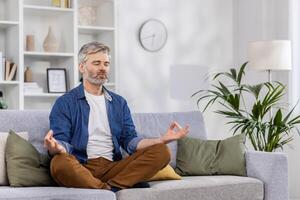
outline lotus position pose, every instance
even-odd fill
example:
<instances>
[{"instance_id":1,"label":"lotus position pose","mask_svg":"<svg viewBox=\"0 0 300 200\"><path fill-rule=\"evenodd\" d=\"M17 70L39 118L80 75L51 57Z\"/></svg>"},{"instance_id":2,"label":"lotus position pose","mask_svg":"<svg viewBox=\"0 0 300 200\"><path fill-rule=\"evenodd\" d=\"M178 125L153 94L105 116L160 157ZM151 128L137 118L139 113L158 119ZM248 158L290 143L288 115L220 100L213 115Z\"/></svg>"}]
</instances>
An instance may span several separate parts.
<instances>
[{"instance_id":1,"label":"lotus position pose","mask_svg":"<svg viewBox=\"0 0 300 200\"><path fill-rule=\"evenodd\" d=\"M108 189L115 192L121 189L135 187L150 187L146 181L169 163L170 159L170 153L166 144L174 140L184 137L189 131L188 125L183 128L176 122L172 122L170 127L166 127L166 132L161 138L148 139L137 136L129 108L124 98L108 90L103 85L107 80L110 67L110 50L108 46L97 42L93 42L83 45L78 54L79 68L83 79L81 84L57 99L50 114L50 130L44 138L44 145L52 156L51 164L50 168L52 177L59 185L67 187ZM120 146L130 155L128 157L122 158Z\"/></svg>"}]
</instances>

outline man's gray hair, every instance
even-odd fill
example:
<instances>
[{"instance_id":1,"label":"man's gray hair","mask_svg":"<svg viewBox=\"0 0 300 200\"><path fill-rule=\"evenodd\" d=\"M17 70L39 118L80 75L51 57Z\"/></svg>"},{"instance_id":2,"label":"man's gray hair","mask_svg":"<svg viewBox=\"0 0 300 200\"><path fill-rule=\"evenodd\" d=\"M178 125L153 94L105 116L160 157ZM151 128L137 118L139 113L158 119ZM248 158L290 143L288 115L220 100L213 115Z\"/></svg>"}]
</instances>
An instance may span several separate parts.
<instances>
[{"instance_id":1,"label":"man's gray hair","mask_svg":"<svg viewBox=\"0 0 300 200\"><path fill-rule=\"evenodd\" d=\"M82 46L78 54L78 63L80 64L85 62L87 58L85 57L90 54L94 54L100 52L108 54L108 55L110 59L110 49L107 45L97 42L91 42Z\"/></svg>"}]
</instances>

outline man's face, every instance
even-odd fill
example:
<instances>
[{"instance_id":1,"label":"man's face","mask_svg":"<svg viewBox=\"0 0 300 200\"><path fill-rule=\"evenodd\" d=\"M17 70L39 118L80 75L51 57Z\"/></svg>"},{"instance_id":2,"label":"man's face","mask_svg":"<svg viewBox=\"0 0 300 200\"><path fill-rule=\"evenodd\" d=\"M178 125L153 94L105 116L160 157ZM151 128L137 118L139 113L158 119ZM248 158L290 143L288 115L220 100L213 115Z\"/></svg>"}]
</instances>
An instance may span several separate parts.
<instances>
[{"instance_id":1,"label":"man's face","mask_svg":"<svg viewBox=\"0 0 300 200\"><path fill-rule=\"evenodd\" d=\"M96 85L101 85L105 83L108 77L109 69L110 65L109 58L108 54L101 52L97 52L99 53L92 54L88 54L85 62L79 65L79 69L80 71L83 75L83 79L88 81L90 83Z\"/></svg>"}]
</instances>

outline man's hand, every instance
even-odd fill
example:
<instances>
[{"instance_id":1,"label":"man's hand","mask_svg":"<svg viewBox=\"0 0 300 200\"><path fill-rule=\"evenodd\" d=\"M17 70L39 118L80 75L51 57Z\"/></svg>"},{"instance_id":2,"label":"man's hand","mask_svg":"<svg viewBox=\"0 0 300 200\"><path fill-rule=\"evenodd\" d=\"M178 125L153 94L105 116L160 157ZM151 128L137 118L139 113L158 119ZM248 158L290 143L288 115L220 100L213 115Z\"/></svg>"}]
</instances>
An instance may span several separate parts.
<instances>
[{"instance_id":1,"label":"man's hand","mask_svg":"<svg viewBox=\"0 0 300 200\"><path fill-rule=\"evenodd\" d=\"M53 132L51 129L47 134L44 139L44 147L47 148L51 155L53 155L61 153L66 153L66 149L61 145L57 142L53 136Z\"/></svg>"},{"instance_id":2,"label":"man's hand","mask_svg":"<svg viewBox=\"0 0 300 200\"><path fill-rule=\"evenodd\" d=\"M172 141L177 140L187 135L189 131L189 125L186 125L183 129L176 121L172 123L165 134L165 135L162 136L161 139L163 143L168 143Z\"/></svg>"}]
</instances>

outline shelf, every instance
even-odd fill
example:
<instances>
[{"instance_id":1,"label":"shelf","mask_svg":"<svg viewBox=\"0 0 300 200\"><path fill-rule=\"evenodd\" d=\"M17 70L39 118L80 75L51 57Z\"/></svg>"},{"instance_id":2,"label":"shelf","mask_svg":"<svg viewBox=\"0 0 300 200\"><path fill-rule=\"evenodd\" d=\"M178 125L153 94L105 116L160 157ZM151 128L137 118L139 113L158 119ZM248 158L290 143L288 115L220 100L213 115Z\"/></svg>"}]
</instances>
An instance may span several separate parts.
<instances>
[{"instance_id":1,"label":"shelf","mask_svg":"<svg viewBox=\"0 0 300 200\"><path fill-rule=\"evenodd\" d=\"M96 26L78 26L79 33L86 34L96 34L100 32L98 31L113 31L115 30L114 27L110 27Z\"/></svg>"},{"instance_id":2,"label":"shelf","mask_svg":"<svg viewBox=\"0 0 300 200\"><path fill-rule=\"evenodd\" d=\"M19 83L19 81L0 81L0 85L18 85Z\"/></svg>"},{"instance_id":3,"label":"shelf","mask_svg":"<svg viewBox=\"0 0 300 200\"><path fill-rule=\"evenodd\" d=\"M118 88L116 82L118 82L117 75L118 70L115 66L117 62L116 39L117 26L115 26L116 16L116 0L70 0L69 8L55 7L52 1L32 0L0 0L0 51L8 58L18 63L18 68L16 76L12 81L5 81L2 77L0 81L0 88L6 101L10 103L8 108L15 109L51 109L56 99L66 93L48 93L47 86L47 68L57 68L66 70L66 84L69 90L77 86L79 82L80 73L78 69L78 60L77 53L83 45L93 41L99 41L111 47L112 52L110 82L104 85L110 90L115 92ZM48 35L50 26L54 36L59 45L58 49L54 52L45 52L43 46L45 39ZM26 67L30 67L32 79L41 89L36 89L29 90L23 79ZM34 35L33 43L34 45L33 51L26 51L27 35ZM86 15L94 13L92 23L87 20ZM92 6L92 12L82 7L87 7Z\"/></svg>"},{"instance_id":4,"label":"shelf","mask_svg":"<svg viewBox=\"0 0 300 200\"><path fill-rule=\"evenodd\" d=\"M39 52L25 51L24 54L24 56L40 57L73 57L74 55L74 53L70 53L56 52Z\"/></svg>"},{"instance_id":5,"label":"shelf","mask_svg":"<svg viewBox=\"0 0 300 200\"><path fill-rule=\"evenodd\" d=\"M26 11L30 12L31 15L33 11L34 12L36 13L34 14L41 15L47 15L46 11L47 12L48 11L53 13L54 12L61 13L72 12L75 10L72 8L63 8L47 6L42 6L28 5L24 5L23 7L25 11L26 13Z\"/></svg>"},{"instance_id":6,"label":"shelf","mask_svg":"<svg viewBox=\"0 0 300 200\"><path fill-rule=\"evenodd\" d=\"M66 93L24 93L24 96L27 97L58 97L63 95L64 94Z\"/></svg>"},{"instance_id":7,"label":"shelf","mask_svg":"<svg viewBox=\"0 0 300 200\"><path fill-rule=\"evenodd\" d=\"M3 21L0 20L0 29L6 29L6 28L19 25L19 22L17 21L5 21L1 20Z\"/></svg>"}]
</instances>

